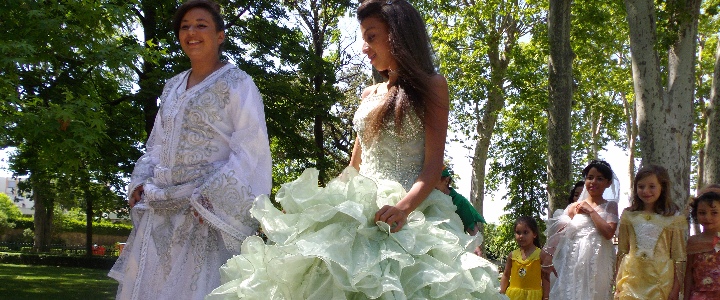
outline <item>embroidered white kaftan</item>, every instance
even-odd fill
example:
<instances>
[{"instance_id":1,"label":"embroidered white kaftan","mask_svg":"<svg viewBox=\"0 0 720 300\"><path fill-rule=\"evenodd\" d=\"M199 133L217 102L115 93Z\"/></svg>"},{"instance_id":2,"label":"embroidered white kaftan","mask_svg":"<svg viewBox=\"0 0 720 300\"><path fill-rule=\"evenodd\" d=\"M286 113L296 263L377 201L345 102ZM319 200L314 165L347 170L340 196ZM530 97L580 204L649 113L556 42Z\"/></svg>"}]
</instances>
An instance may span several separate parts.
<instances>
[{"instance_id":1,"label":"embroidered white kaftan","mask_svg":"<svg viewBox=\"0 0 720 300\"><path fill-rule=\"evenodd\" d=\"M168 80L160 98L161 104L147 146L147 151L137 162L128 187L128 195L141 184L144 188L143 199L130 210L134 226L123 252L108 275L120 282L117 299L201 299L220 284L219 267L234 254L238 254L241 241L246 237L255 234L260 224L248 214L255 196L269 193L271 186L271 159L261 96L253 81L247 74L231 64L227 64L190 89L186 88L190 69ZM194 211L204 220L201 224Z\"/></svg>"}]
</instances>

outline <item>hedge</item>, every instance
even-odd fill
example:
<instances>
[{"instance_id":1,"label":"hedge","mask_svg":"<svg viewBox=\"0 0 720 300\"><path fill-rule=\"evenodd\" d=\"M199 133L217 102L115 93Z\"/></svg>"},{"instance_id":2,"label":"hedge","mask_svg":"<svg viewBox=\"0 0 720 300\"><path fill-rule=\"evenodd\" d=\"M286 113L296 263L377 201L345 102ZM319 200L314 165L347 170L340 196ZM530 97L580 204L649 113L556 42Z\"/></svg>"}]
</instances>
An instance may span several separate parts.
<instances>
[{"instance_id":1,"label":"hedge","mask_svg":"<svg viewBox=\"0 0 720 300\"><path fill-rule=\"evenodd\" d=\"M114 235L120 236L129 235L133 225L107 222L98 222L93 224L93 234ZM69 232L86 233L86 222L74 219L63 219L61 231L64 232ZM28 228L34 230L33 217L23 217L10 219L8 221L16 224L15 229L24 229Z\"/></svg>"},{"instance_id":2,"label":"hedge","mask_svg":"<svg viewBox=\"0 0 720 300\"><path fill-rule=\"evenodd\" d=\"M77 267L108 270L112 268L117 258L113 257L91 256L76 256L58 255L29 253L12 253L0 252L0 263L9 264L40 265L70 267Z\"/></svg>"}]
</instances>

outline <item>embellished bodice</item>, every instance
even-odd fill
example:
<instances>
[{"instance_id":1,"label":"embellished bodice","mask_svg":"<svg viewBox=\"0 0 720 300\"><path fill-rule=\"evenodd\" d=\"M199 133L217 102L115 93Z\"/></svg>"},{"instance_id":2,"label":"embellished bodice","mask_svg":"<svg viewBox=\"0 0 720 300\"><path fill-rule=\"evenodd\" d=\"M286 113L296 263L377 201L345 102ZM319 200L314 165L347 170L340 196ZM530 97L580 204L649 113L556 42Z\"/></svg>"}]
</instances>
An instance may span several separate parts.
<instances>
[{"instance_id":1,"label":"embellished bodice","mask_svg":"<svg viewBox=\"0 0 720 300\"><path fill-rule=\"evenodd\" d=\"M672 259L685 260L685 254L684 247L674 244L684 244L685 240L683 234L687 224L684 216L664 216L652 213L647 213L639 211L625 211L622 217L619 233L621 240L618 249L619 255L628 254L643 259L665 260Z\"/></svg>"},{"instance_id":2,"label":"embellished bodice","mask_svg":"<svg viewBox=\"0 0 720 300\"><path fill-rule=\"evenodd\" d=\"M693 289L697 291L720 291L720 266L717 261L720 261L720 252L712 251L706 251L708 252L695 253L691 254L693 257L692 261L693 279Z\"/></svg>"},{"instance_id":3,"label":"embellished bodice","mask_svg":"<svg viewBox=\"0 0 720 300\"><path fill-rule=\"evenodd\" d=\"M356 112L354 118L354 128L358 135L362 152L361 157L360 174L371 178L398 181L407 192L414 183L421 171L424 160L424 128L421 120L413 111L409 111L405 116L400 130L396 130L394 122L390 120L373 139L367 138L366 133L367 118L370 112L383 103L385 94L374 92L364 98Z\"/></svg>"}]
</instances>

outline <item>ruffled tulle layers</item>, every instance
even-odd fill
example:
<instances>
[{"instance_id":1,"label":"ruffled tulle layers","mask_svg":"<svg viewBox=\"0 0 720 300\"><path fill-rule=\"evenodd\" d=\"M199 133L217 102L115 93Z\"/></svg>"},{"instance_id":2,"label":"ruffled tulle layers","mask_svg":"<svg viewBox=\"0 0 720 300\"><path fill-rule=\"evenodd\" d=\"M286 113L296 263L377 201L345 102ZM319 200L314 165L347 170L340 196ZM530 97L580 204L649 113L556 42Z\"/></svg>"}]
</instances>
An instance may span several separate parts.
<instances>
[{"instance_id":1,"label":"ruffled tulle layers","mask_svg":"<svg viewBox=\"0 0 720 300\"><path fill-rule=\"evenodd\" d=\"M317 186L318 171L309 168L297 180L283 185L276 198L283 205L284 213L274 208L267 196L258 197L250 213L260 221L269 240L267 245L258 236L245 239L241 254L231 259L221 269L223 285L213 291L208 299L469 299L499 299L496 269L490 262L465 251L473 238L463 233L462 225L448 196L436 190L408 217L408 223L398 233L389 233L389 224L373 222L375 212L384 205L397 203L406 194L399 182L375 180L359 175L354 168L347 168L341 175L323 188Z\"/></svg>"}]
</instances>

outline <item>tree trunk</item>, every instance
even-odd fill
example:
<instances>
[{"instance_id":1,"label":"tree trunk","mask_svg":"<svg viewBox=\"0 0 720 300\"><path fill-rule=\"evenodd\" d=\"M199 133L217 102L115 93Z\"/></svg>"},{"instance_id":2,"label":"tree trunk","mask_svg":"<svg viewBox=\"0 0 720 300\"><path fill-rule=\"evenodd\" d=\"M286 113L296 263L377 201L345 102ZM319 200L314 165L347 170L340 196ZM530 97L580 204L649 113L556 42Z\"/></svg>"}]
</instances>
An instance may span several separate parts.
<instances>
[{"instance_id":1,"label":"tree trunk","mask_svg":"<svg viewBox=\"0 0 720 300\"><path fill-rule=\"evenodd\" d=\"M502 28L492 27L494 31L490 34L487 41L488 45L488 56L490 63L490 84L488 90L488 99L482 111L482 115L480 120L476 126L476 130L478 137L472 162L472 171L470 200L474 207L482 214L483 208L485 185L484 181L486 176L485 168L487 161L489 148L499 113L505 104L505 96L503 88L512 51L517 43L517 37L518 29L516 20L509 16L505 16L505 22Z\"/></svg>"},{"instance_id":2,"label":"tree trunk","mask_svg":"<svg viewBox=\"0 0 720 300\"><path fill-rule=\"evenodd\" d=\"M504 104L505 98L500 90L500 85L492 84L491 90L487 101L483 111L482 121L475 127L478 134L478 139L476 142L474 155L472 161L471 202L478 212L483 212L484 193L485 187L484 180L486 176L485 168L487 161L489 148L492 136L499 112L502 108Z\"/></svg>"},{"instance_id":3,"label":"tree trunk","mask_svg":"<svg viewBox=\"0 0 720 300\"><path fill-rule=\"evenodd\" d=\"M627 100L627 96L623 92L621 96L623 100L623 106L625 114L628 118L625 120L626 130L626 138L628 146L628 154L629 158L628 169L629 178L630 180L628 189L632 189L634 187L635 167L636 137L637 139L637 115L636 102L630 103Z\"/></svg>"},{"instance_id":4,"label":"tree trunk","mask_svg":"<svg viewBox=\"0 0 720 300\"><path fill-rule=\"evenodd\" d=\"M91 257L92 253L92 249L93 245L92 238L93 232L92 228L93 208L93 203L92 198L89 194L87 190L85 191L86 203L86 255Z\"/></svg>"},{"instance_id":5,"label":"tree trunk","mask_svg":"<svg viewBox=\"0 0 720 300\"><path fill-rule=\"evenodd\" d=\"M720 43L718 43L715 56L715 61L710 99L706 109L707 118L705 148L705 156L703 181L705 185L713 183L720 183L720 149L720 121Z\"/></svg>"},{"instance_id":6,"label":"tree trunk","mask_svg":"<svg viewBox=\"0 0 720 300\"><path fill-rule=\"evenodd\" d=\"M324 185L326 177L325 151L324 146L323 118L322 115L315 115L314 120L314 125L313 129L315 146L316 148L316 163L319 173L319 184Z\"/></svg>"},{"instance_id":7,"label":"tree trunk","mask_svg":"<svg viewBox=\"0 0 720 300\"><path fill-rule=\"evenodd\" d=\"M570 45L571 7L571 0L551 0L549 4L548 20L550 57L549 64L549 93L548 122L548 214L552 215L553 210L564 208L566 204L566 194L572 180L571 157L571 114L573 90L572 63L574 56Z\"/></svg>"},{"instance_id":8,"label":"tree trunk","mask_svg":"<svg viewBox=\"0 0 720 300\"><path fill-rule=\"evenodd\" d=\"M141 103L143 109L145 122L145 129L148 139L153 128L156 115L159 109L157 104L157 100L161 90L160 84L155 76L149 75L157 72L158 64L144 58L142 65L142 71L138 75L138 85L140 88L137 94L138 101ZM157 36L156 32L157 22L157 8L155 3L149 3L152 1L141 1L142 15L138 15L142 24L145 47L153 47L146 42L154 40L157 45Z\"/></svg>"},{"instance_id":9,"label":"tree trunk","mask_svg":"<svg viewBox=\"0 0 720 300\"><path fill-rule=\"evenodd\" d=\"M674 13L678 26L675 42L669 49L667 88L664 92L661 81L659 57L655 48L657 41L654 0L625 0L630 33L634 88L638 105L638 118L640 145L643 156L642 165L654 164L664 166L668 171L673 183L672 199L683 208L689 195L691 142L693 125L693 96L695 84L694 75L697 23L700 0L690 0L685 3L685 7Z\"/></svg>"},{"instance_id":10,"label":"tree trunk","mask_svg":"<svg viewBox=\"0 0 720 300\"><path fill-rule=\"evenodd\" d=\"M34 179L31 174L31 181L33 189L34 213L34 228L35 226L33 242L34 240L33 250L36 252L48 252L52 234L52 223L54 208L54 203L52 199L47 199L41 196L42 195L41 188L37 188L43 184Z\"/></svg>"}]
</instances>

